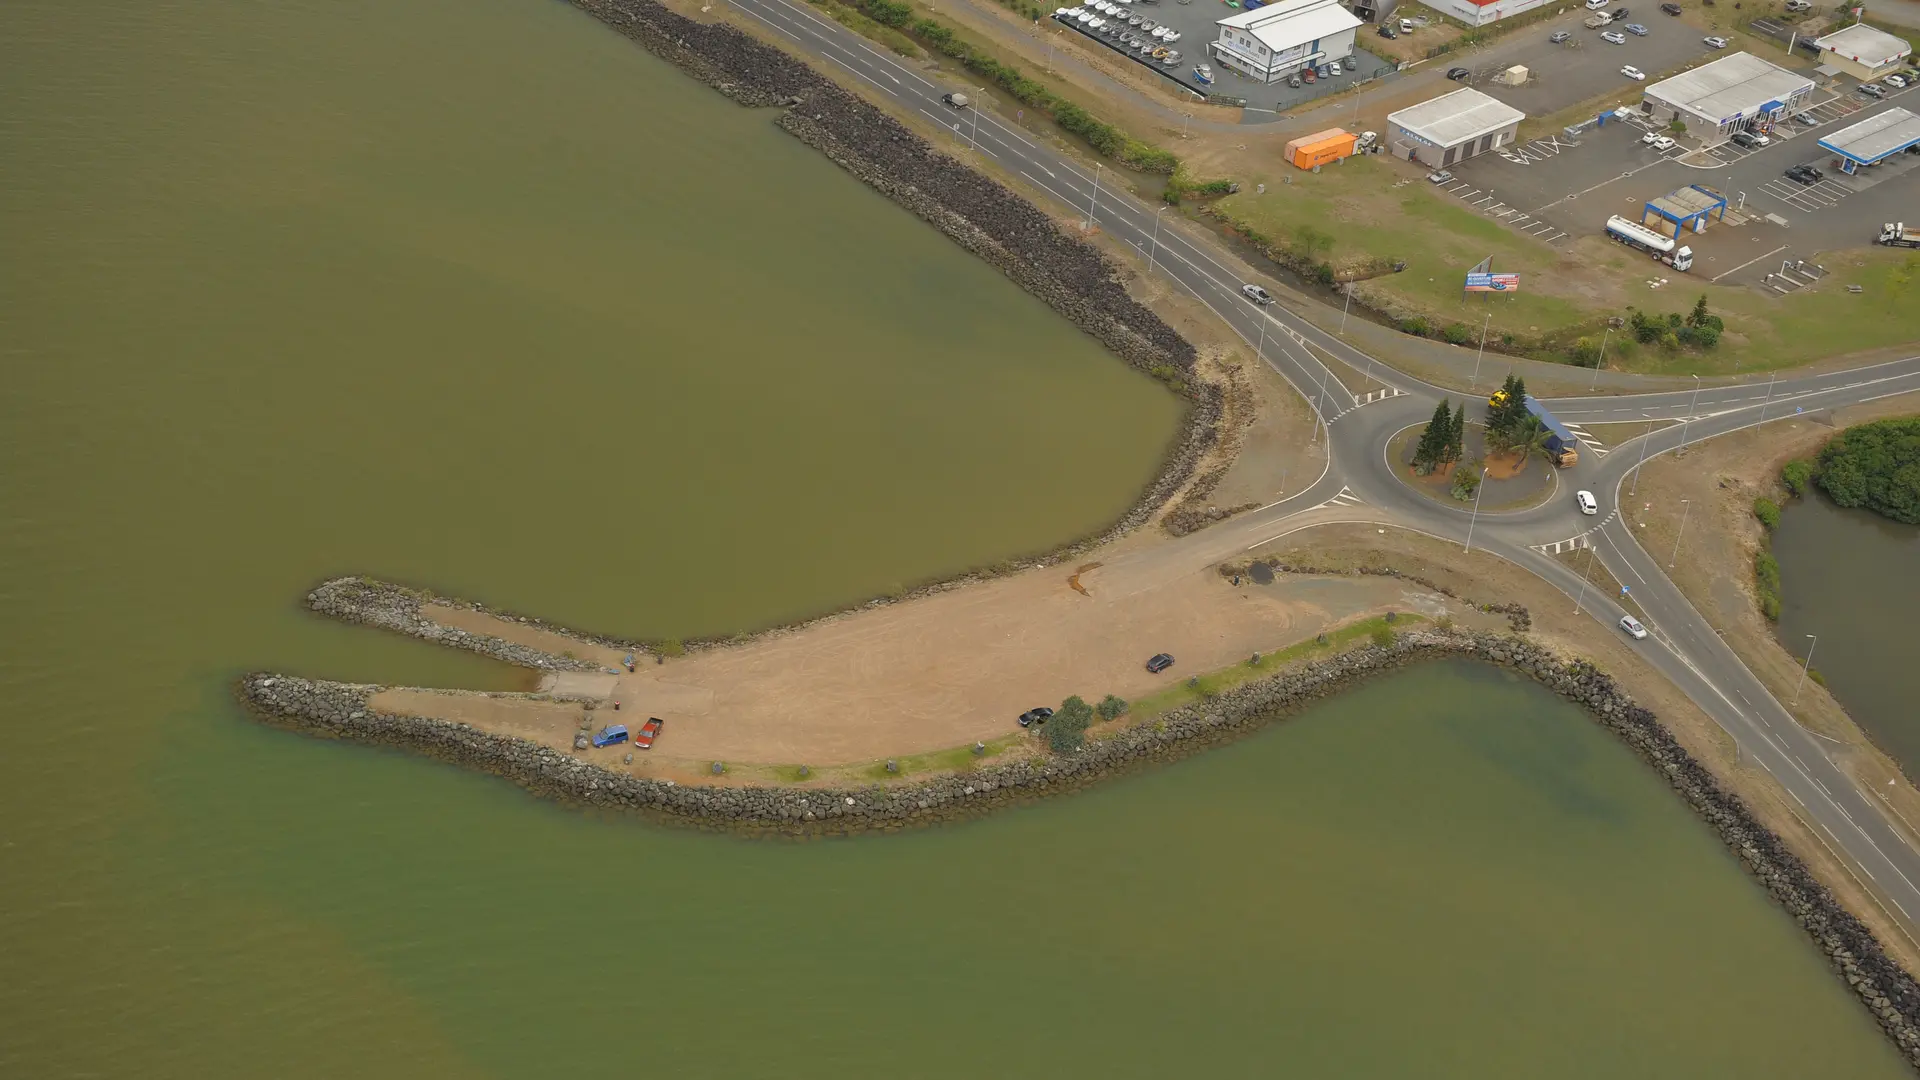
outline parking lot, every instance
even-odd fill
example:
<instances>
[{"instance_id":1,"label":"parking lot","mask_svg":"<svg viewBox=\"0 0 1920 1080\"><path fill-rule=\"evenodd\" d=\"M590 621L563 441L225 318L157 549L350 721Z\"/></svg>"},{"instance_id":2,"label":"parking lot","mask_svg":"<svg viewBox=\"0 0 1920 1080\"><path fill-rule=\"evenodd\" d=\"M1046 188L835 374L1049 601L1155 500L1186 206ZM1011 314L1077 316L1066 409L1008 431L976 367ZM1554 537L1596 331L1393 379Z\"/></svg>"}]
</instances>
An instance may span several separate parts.
<instances>
[{"instance_id":1,"label":"parking lot","mask_svg":"<svg viewBox=\"0 0 1920 1080\"><path fill-rule=\"evenodd\" d=\"M1769 145L1749 150L1723 143L1704 156L1681 146L1662 154L1643 142L1646 125L1615 120L1571 138L1555 134L1516 145L1507 156L1485 155L1453 167L1455 179L1438 190L1518 231L1553 245L1604 231L1606 217L1617 214L1639 222L1646 201L1693 183L1720 191L1729 199L1730 217L1688 240L1698 258L1693 274L1787 292L1802 282L1781 266L1825 251L1869 243L1885 221L1914 219L1920 178L1920 155L1903 154L1851 177L1840 173L1832 153L1816 145L1820 137L1912 99L1910 88L1870 103L1853 92L1830 93L1806 111L1814 126L1791 121L1777 127ZM1806 185L1783 175L1795 165L1812 165L1825 175Z\"/></svg>"},{"instance_id":2,"label":"parking lot","mask_svg":"<svg viewBox=\"0 0 1920 1080\"><path fill-rule=\"evenodd\" d=\"M1584 10L1516 32L1531 40L1530 46L1502 60L1474 68L1470 85L1535 117L1553 114L1617 88L1622 103L1638 102L1644 84L1621 75L1620 68L1630 64L1655 79L1668 70L1718 54L1704 44L1698 29L1661 14L1653 2L1628 4L1631 16L1604 29L1618 31L1626 23L1642 23L1650 31L1644 38L1624 33L1625 45L1611 45L1600 38L1601 31L1580 25L1588 13ZM1491 80L1515 63L1529 68L1530 78L1520 86L1507 86ZM1573 35L1565 44L1552 44L1547 38L1558 29Z\"/></svg>"},{"instance_id":3,"label":"parking lot","mask_svg":"<svg viewBox=\"0 0 1920 1080\"><path fill-rule=\"evenodd\" d=\"M1396 64L1365 51L1366 39L1375 32L1373 26L1361 26L1356 32L1356 50L1353 56L1359 67L1342 62L1342 74L1293 88L1284 81L1268 84L1249 79L1231 71L1210 55L1208 45L1219 38L1218 20L1240 12L1217 0L1137 0L1119 5L1126 14L1116 21L1130 23L1133 18L1173 28L1181 36L1166 47L1179 51L1179 63L1165 66L1123 43L1117 34L1108 34L1055 12L1055 22L1199 95L1211 94L1245 99L1249 115L1245 119L1251 123L1271 122L1283 113L1313 99L1346 89L1358 82L1396 75ZM1200 64L1208 64L1215 79L1211 85L1201 83L1193 71ZM1145 41L1150 36L1131 24L1125 32ZM1110 24L1117 20L1112 16L1096 13ZM1071 10L1080 10L1078 3L1065 5Z\"/></svg>"}]
</instances>

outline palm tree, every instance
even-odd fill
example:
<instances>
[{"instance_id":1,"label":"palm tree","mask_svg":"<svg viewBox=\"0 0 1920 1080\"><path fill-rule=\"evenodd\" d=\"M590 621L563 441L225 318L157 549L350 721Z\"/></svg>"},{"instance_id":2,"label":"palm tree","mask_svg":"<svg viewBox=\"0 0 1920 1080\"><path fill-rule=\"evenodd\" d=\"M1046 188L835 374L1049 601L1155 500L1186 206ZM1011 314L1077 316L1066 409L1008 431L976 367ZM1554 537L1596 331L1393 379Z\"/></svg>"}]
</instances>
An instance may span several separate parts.
<instances>
[{"instance_id":1,"label":"palm tree","mask_svg":"<svg viewBox=\"0 0 1920 1080\"><path fill-rule=\"evenodd\" d=\"M1505 433L1502 440L1506 452L1514 453L1518 458L1516 469L1523 469L1533 456L1549 457L1548 445L1551 435L1538 417L1528 414L1518 421Z\"/></svg>"}]
</instances>

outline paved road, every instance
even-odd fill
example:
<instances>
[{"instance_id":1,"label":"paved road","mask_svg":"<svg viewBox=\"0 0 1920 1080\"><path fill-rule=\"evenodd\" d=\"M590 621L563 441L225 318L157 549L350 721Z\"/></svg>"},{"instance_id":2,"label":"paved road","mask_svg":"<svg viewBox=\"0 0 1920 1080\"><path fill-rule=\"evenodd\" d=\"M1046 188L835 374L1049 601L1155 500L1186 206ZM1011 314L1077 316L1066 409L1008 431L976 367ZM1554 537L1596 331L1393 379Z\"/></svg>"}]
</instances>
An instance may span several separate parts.
<instances>
[{"instance_id":1,"label":"paved road","mask_svg":"<svg viewBox=\"0 0 1920 1080\"><path fill-rule=\"evenodd\" d=\"M1033 185L1036 194L1079 213L1086 223L1138 248L1151 267L1209 306L1297 388L1321 417L1331 446L1327 471L1304 492L1126 562L1132 573L1170 573L1256 547L1312 523L1364 520L1414 528L1496 554L1554 584L1611 631L1623 613L1612 597L1594 596L1575 572L1542 549L1577 541L1630 588L1653 633L1633 646L1734 737L1744 756L1767 768L1915 938L1920 938L1920 851L1826 755L1817 737L1801 728L1683 596L1632 534L1618 503L1639 461L1702 439L1805 410L1830 409L1920 389L1920 356L1852 371L1640 395L1558 399L1550 404L1558 416L1572 424L1650 420L1681 421L1606 450L1591 449L1565 480L1601 495L1602 515L1583 517L1564 498L1526 512L1482 515L1434 502L1405 488L1385 462L1385 443L1394 432L1425 420L1445 391L1392 368L1278 307L1258 308L1239 292L1248 274L1209 241L1165 220L1163 210L1115 189L1114 176L1097 166L1091 170L984 111L958 113L939 102L945 88L793 0L729 0L789 40L801 51L848 70L885 95L950 131L952 138ZM1334 358L1390 388L1364 398L1350 393L1321 358Z\"/></svg>"}]
</instances>

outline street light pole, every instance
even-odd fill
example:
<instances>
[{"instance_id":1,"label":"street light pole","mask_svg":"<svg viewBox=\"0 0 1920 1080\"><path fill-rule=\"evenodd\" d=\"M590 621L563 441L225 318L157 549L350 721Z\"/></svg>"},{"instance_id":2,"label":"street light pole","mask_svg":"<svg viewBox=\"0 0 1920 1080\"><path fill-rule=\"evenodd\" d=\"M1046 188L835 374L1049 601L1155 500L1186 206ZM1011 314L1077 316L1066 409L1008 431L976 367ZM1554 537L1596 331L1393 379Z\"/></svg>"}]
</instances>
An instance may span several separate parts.
<instances>
[{"instance_id":1,"label":"street light pole","mask_svg":"<svg viewBox=\"0 0 1920 1080\"><path fill-rule=\"evenodd\" d=\"M1347 319L1351 301L1351 280L1342 287L1345 294L1345 300L1343 304L1343 310L1339 333L1344 337Z\"/></svg>"},{"instance_id":2,"label":"street light pole","mask_svg":"<svg viewBox=\"0 0 1920 1080\"><path fill-rule=\"evenodd\" d=\"M1770 400L1775 378L1777 377L1777 372L1771 372L1765 400L1763 400L1763 406L1760 420L1764 421Z\"/></svg>"},{"instance_id":3,"label":"street light pole","mask_svg":"<svg viewBox=\"0 0 1920 1080\"><path fill-rule=\"evenodd\" d=\"M1266 334L1266 319L1262 317L1260 325L1260 332L1256 348L1257 356L1260 361L1264 364L1264 341Z\"/></svg>"},{"instance_id":4,"label":"street light pole","mask_svg":"<svg viewBox=\"0 0 1920 1080\"><path fill-rule=\"evenodd\" d=\"M1604 366L1605 349L1611 332L1611 327L1608 327L1603 337L1603 341L1595 368L1593 381L1590 387L1590 392L1597 389L1597 381L1598 375Z\"/></svg>"},{"instance_id":5,"label":"street light pole","mask_svg":"<svg viewBox=\"0 0 1920 1080\"><path fill-rule=\"evenodd\" d=\"M1584 593L1589 582L1595 550L1590 544L1589 549L1590 554L1588 570L1582 577L1582 587L1576 601L1576 606L1574 610L1575 616L1580 613L1584 597Z\"/></svg>"},{"instance_id":6,"label":"street light pole","mask_svg":"<svg viewBox=\"0 0 1920 1080\"><path fill-rule=\"evenodd\" d=\"M1092 228L1097 207L1097 200L1101 171L1103 167L1100 163L1096 163L1096 171L1088 216L1084 228L1089 230Z\"/></svg>"},{"instance_id":7,"label":"street light pole","mask_svg":"<svg viewBox=\"0 0 1920 1080\"><path fill-rule=\"evenodd\" d=\"M1157 234L1160 223L1160 215L1172 207L1163 205L1155 214L1151 248L1150 249L1150 276L1156 268L1157 244Z\"/></svg>"},{"instance_id":8,"label":"street light pole","mask_svg":"<svg viewBox=\"0 0 1920 1080\"><path fill-rule=\"evenodd\" d=\"M972 112L972 121L969 142L970 152L977 154L977 134L979 114L984 104L984 92L982 92L982 100L975 103Z\"/></svg>"},{"instance_id":9,"label":"street light pole","mask_svg":"<svg viewBox=\"0 0 1920 1080\"><path fill-rule=\"evenodd\" d=\"M1643 437L1643 448L1641 458L1634 471L1634 483L1629 495L1637 495L1637 485L1640 474L1643 468L1651 438L1651 432L1654 420L1649 413L1647 430Z\"/></svg>"},{"instance_id":10,"label":"street light pole","mask_svg":"<svg viewBox=\"0 0 1920 1080\"><path fill-rule=\"evenodd\" d=\"M1687 444L1687 434L1690 427L1691 418L1694 412L1698 394L1701 386L1700 378L1697 374L1692 376L1695 380L1696 385L1690 400L1687 416L1683 422L1683 435L1679 450L1683 452Z\"/></svg>"},{"instance_id":11,"label":"street light pole","mask_svg":"<svg viewBox=\"0 0 1920 1080\"><path fill-rule=\"evenodd\" d=\"M1677 561L1677 556L1690 508L1690 500L1683 499L1683 518L1676 536L1675 546L1669 564L1669 569L1673 568Z\"/></svg>"},{"instance_id":12,"label":"street light pole","mask_svg":"<svg viewBox=\"0 0 1920 1080\"><path fill-rule=\"evenodd\" d=\"M1473 514L1470 520L1470 526L1463 553L1470 553L1471 547L1471 539L1477 520L1477 513L1480 497L1484 490L1487 469L1483 467L1480 476L1480 482L1476 487Z\"/></svg>"},{"instance_id":13,"label":"street light pole","mask_svg":"<svg viewBox=\"0 0 1920 1080\"><path fill-rule=\"evenodd\" d=\"M1476 358L1476 363L1470 383L1470 394L1474 389L1477 383L1477 373L1484 355L1484 347L1491 316L1489 312L1483 325L1483 332L1480 342L1479 351Z\"/></svg>"},{"instance_id":14,"label":"street light pole","mask_svg":"<svg viewBox=\"0 0 1920 1080\"><path fill-rule=\"evenodd\" d=\"M1811 657L1817 644L1817 635L1807 635L1811 642L1803 667L1802 677L1797 683L1793 703L1797 705L1801 690L1810 670Z\"/></svg>"}]
</instances>

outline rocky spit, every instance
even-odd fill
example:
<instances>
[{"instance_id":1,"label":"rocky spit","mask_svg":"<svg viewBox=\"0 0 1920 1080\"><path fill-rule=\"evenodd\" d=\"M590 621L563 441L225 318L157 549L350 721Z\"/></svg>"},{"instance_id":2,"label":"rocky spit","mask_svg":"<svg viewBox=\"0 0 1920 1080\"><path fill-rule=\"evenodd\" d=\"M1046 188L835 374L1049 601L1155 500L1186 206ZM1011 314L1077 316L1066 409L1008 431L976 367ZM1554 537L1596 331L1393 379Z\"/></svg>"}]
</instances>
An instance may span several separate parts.
<instances>
[{"instance_id":1,"label":"rocky spit","mask_svg":"<svg viewBox=\"0 0 1920 1080\"><path fill-rule=\"evenodd\" d=\"M1244 686L1099 739L1073 754L996 764L920 781L855 788L711 787L632 777L537 744L451 722L381 713L367 705L377 687L258 673L244 677L239 690L246 704L267 722L322 736L400 747L503 777L538 795L578 805L727 830L802 835L903 829L978 816L1010 805L1076 789L1112 775L1234 738L1370 677L1412 662L1448 656L1467 657L1514 669L1579 705L1633 748L1717 834L1817 945L1911 1063L1920 1068L1920 986L1887 954L1870 930L1838 903L1789 849L1680 745L1651 712L1633 703L1608 676L1583 661L1566 661L1519 637L1425 629L1404 634L1389 645L1371 645Z\"/></svg>"},{"instance_id":2,"label":"rocky spit","mask_svg":"<svg viewBox=\"0 0 1920 1080\"><path fill-rule=\"evenodd\" d=\"M481 605L439 597L425 591L367 578L343 577L325 581L307 594L306 603L311 610L331 617L414 636L435 643L481 653L512 664L544 671L601 671L602 666L592 661L546 652L491 636L458 629L427 618L421 608L428 602L486 611ZM501 617L551 630L536 620L488 611ZM624 645L566 631L559 631L619 648Z\"/></svg>"}]
</instances>

